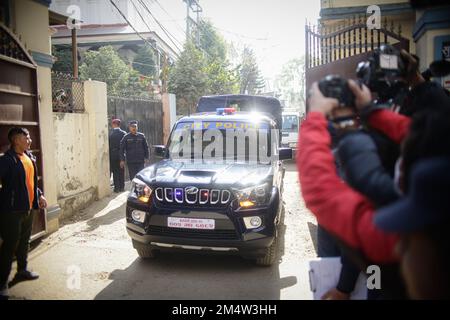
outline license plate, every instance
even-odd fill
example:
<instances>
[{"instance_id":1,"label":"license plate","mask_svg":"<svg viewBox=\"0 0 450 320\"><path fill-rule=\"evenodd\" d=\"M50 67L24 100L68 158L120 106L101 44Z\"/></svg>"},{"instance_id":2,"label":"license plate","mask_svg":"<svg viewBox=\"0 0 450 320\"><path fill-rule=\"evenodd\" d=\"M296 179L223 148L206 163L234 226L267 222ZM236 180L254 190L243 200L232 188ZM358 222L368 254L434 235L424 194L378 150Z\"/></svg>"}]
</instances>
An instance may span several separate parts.
<instances>
[{"instance_id":1,"label":"license plate","mask_svg":"<svg viewBox=\"0 0 450 320\"><path fill-rule=\"evenodd\" d=\"M168 227L175 228L196 229L210 230L214 230L215 228L215 220L211 219L200 219L186 218L168 217Z\"/></svg>"}]
</instances>

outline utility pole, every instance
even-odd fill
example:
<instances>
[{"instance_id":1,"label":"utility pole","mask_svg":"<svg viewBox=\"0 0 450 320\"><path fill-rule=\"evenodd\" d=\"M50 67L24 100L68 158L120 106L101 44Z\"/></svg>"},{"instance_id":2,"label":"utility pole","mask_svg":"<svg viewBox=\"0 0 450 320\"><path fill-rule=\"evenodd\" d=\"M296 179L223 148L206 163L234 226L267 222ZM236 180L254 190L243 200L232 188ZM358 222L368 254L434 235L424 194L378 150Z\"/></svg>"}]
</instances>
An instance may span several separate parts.
<instances>
[{"instance_id":1,"label":"utility pole","mask_svg":"<svg viewBox=\"0 0 450 320\"><path fill-rule=\"evenodd\" d=\"M191 25L194 25L196 30L196 43L198 47L200 44L200 14L203 10L199 4L198 0L183 0L186 4L187 9L186 12L186 41L188 41L191 37L192 30L191 29ZM196 14L196 20L192 19L190 15L191 11Z\"/></svg>"},{"instance_id":2,"label":"utility pole","mask_svg":"<svg viewBox=\"0 0 450 320\"><path fill-rule=\"evenodd\" d=\"M167 93L168 91L167 85L168 77L168 65L167 56L165 52L164 51L163 58L163 66L161 74L161 92L163 93Z\"/></svg>"},{"instance_id":3,"label":"utility pole","mask_svg":"<svg viewBox=\"0 0 450 320\"><path fill-rule=\"evenodd\" d=\"M190 37L190 24L189 17L191 2L191 0L183 0L186 4L187 5L186 20L186 42L188 42L188 40Z\"/></svg>"},{"instance_id":4,"label":"utility pole","mask_svg":"<svg viewBox=\"0 0 450 320\"><path fill-rule=\"evenodd\" d=\"M73 77L76 79L78 79L79 74L78 73L78 60L77 41L77 33L76 28L73 28L71 32L72 32L72 55L73 73Z\"/></svg>"}]
</instances>

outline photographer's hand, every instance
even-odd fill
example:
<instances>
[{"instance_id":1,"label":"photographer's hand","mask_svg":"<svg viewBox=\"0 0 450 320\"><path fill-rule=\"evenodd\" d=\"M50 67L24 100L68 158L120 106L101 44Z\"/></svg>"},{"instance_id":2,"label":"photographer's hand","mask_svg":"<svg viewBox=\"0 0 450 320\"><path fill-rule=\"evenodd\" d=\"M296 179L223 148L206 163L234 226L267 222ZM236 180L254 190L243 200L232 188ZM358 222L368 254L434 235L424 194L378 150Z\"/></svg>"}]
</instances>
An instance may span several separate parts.
<instances>
[{"instance_id":1,"label":"photographer's hand","mask_svg":"<svg viewBox=\"0 0 450 320\"><path fill-rule=\"evenodd\" d=\"M338 100L334 98L329 98L324 96L320 90L317 82L314 82L311 87L309 93L308 100L309 108L310 112L320 112L326 116L330 114L332 110L338 106L339 104Z\"/></svg>"},{"instance_id":2,"label":"photographer's hand","mask_svg":"<svg viewBox=\"0 0 450 320\"><path fill-rule=\"evenodd\" d=\"M415 87L421 83L425 82L425 80L419 71L419 65L418 60L411 55L406 50L402 49L401 54L402 58L406 61L407 66L406 75L406 80L411 87Z\"/></svg>"},{"instance_id":3,"label":"photographer's hand","mask_svg":"<svg viewBox=\"0 0 450 320\"><path fill-rule=\"evenodd\" d=\"M352 80L349 80L348 82L350 90L352 91L355 96L355 105L357 109L359 111L370 104L372 99L371 93L368 87L363 84L361 88L356 81Z\"/></svg>"}]
</instances>

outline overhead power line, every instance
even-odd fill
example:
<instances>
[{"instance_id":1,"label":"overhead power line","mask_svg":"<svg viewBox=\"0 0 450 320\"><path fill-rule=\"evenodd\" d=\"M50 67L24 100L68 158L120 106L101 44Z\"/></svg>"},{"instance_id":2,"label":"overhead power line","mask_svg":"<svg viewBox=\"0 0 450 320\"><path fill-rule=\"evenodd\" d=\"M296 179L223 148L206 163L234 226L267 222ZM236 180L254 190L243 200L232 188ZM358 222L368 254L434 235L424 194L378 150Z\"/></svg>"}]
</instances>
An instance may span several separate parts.
<instances>
[{"instance_id":1,"label":"overhead power line","mask_svg":"<svg viewBox=\"0 0 450 320\"><path fill-rule=\"evenodd\" d=\"M180 31L184 34L185 34L185 30L183 30L183 29L177 22L178 20L173 18L169 13L162 5L158 0L155 0L155 1L160 8L170 17ZM181 20L183 19L178 19Z\"/></svg>"},{"instance_id":2,"label":"overhead power line","mask_svg":"<svg viewBox=\"0 0 450 320\"><path fill-rule=\"evenodd\" d=\"M113 1L114 0L109 0L110 2L116 9L123 18L127 23L141 39L151 47L155 49L157 52L161 52L160 51L156 46L151 43L139 33L136 29L130 22L123 13L117 6Z\"/></svg>"},{"instance_id":3,"label":"overhead power line","mask_svg":"<svg viewBox=\"0 0 450 320\"><path fill-rule=\"evenodd\" d=\"M182 51L178 46L173 39L174 39L177 41L175 37L168 32L165 28L158 20L149 9L145 3L141 0L137 0L151 16L155 21L161 29L166 35L169 39L180 52Z\"/></svg>"}]
</instances>

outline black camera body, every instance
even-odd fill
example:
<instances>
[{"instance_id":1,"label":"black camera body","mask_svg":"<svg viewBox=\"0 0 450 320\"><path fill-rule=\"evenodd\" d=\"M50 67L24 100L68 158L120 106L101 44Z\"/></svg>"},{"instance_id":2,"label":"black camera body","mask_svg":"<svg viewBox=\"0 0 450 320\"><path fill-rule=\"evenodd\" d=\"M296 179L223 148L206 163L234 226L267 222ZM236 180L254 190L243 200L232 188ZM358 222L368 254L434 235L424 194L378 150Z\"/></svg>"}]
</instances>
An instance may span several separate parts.
<instances>
[{"instance_id":1,"label":"black camera body","mask_svg":"<svg viewBox=\"0 0 450 320\"><path fill-rule=\"evenodd\" d=\"M336 98L339 102L339 107L348 107L355 108L355 97L348 84L347 80L337 75L329 75L319 81L318 85L320 90L325 97Z\"/></svg>"},{"instance_id":2,"label":"black camera body","mask_svg":"<svg viewBox=\"0 0 450 320\"><path fill-rule=\"evenodd\" d=\"M407 69L407 65L400 53L401 52L391 45L385 44L380 47L375 49L367 61L360 62L357 67L356 74L358 79L372 91L377 93L381 102L385 102L391 99L394 99L397 94L407 88L406 77Z\"/></svg>"}]
</instances>

